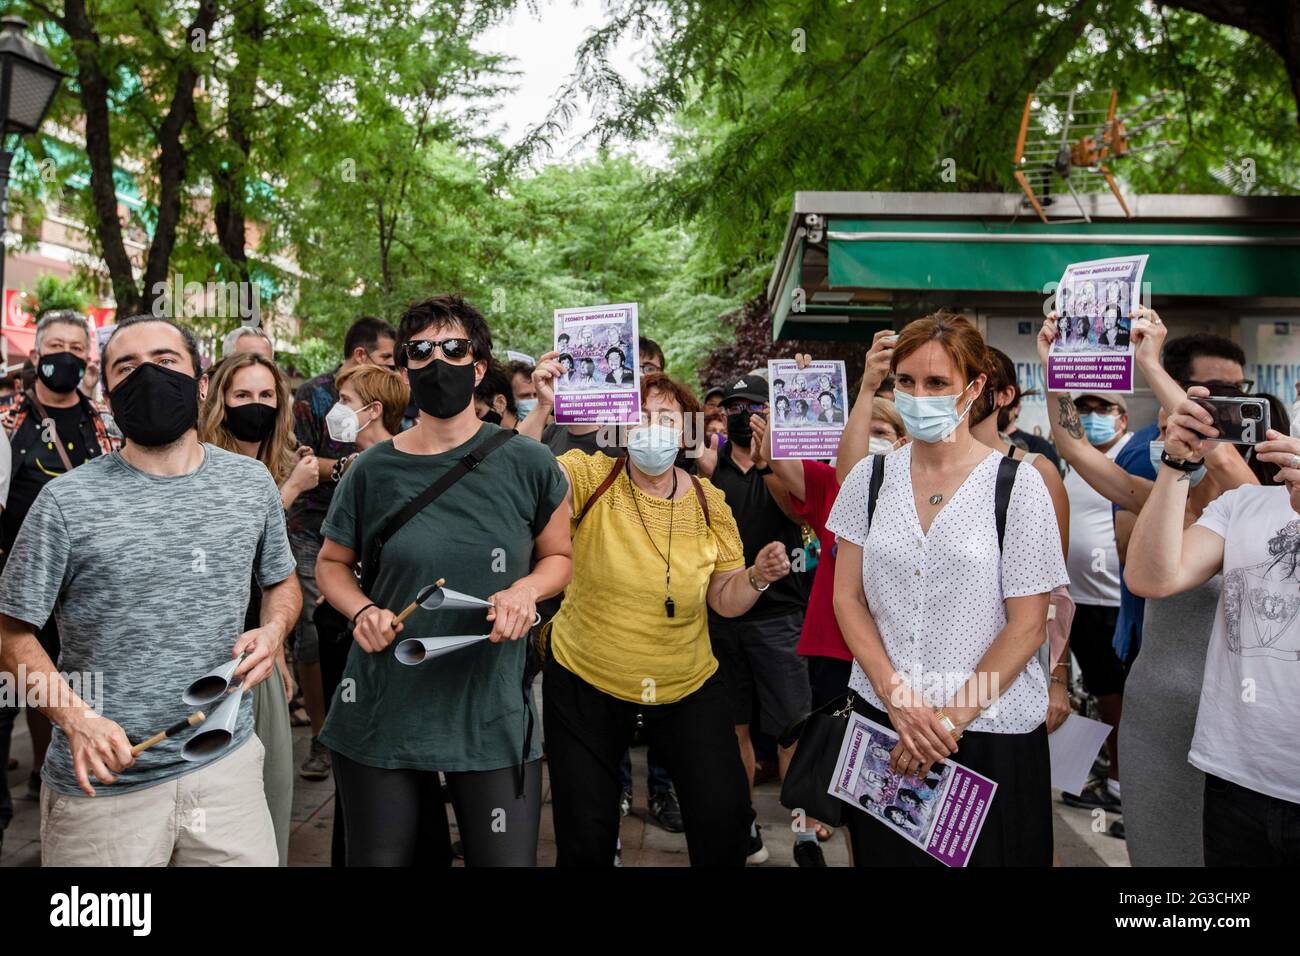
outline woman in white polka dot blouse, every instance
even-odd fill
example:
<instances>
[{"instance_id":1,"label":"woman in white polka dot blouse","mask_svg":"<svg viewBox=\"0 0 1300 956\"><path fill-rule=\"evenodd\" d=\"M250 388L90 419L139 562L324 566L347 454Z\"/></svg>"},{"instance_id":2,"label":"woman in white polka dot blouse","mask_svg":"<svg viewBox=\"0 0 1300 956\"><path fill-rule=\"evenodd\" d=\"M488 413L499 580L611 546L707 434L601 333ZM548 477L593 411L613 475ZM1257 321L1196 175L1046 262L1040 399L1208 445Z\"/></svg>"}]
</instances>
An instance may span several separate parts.
<instances>
[{"instance_id":1,"label":"woman in white polka dot blouse","mask_svg":"<svg viewBox=\"0 0 1300 956\"><path fill-rule=\"evenodd\" d=\"M858 711L900 733L891 761L896 772L919 775L948 756L997 782L998 788L970 861L971 865L1052 865L1052 835L1049 756L1045 723L1048 685L1035 654L1043 639L1050 590L1068 582L1054 509L1042 477L1031 467L1017 467L1011 488L1004 538L999 547L995 516L995 489L1002 456L970 435L968 412L986 384L987 348L977 329L962 316L941 312L909 324L899 335L892 358L897 405L913 442L889 455L873 518L867 516L873 456L863 459L847 477L826 526L838 539L835 605L838 622L855 659L850 684ZM941 865L865 813L851 813L849 824L856 862L869 866Z\"/></svg>"}]
</instances>

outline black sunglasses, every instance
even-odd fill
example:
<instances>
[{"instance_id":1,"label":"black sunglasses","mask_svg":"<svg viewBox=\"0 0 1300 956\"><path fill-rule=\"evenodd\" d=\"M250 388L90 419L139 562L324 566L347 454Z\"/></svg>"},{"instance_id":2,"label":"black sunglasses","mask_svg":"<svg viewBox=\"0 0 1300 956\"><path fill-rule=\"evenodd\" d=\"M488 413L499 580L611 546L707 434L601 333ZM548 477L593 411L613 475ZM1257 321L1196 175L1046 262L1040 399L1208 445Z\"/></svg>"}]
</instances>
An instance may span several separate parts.
<instances>
[{"instance_id":1,"label":"black sunglasses","mask_svg":"<svg viewBox=\"0 0 1300 956\"><path fill-rule=\"evenodd\" d=\"M435 348L440 348L444 358L453 361L459 360L469 355L471 351L471 341L467 338L448 338L440 341L430 340L414 340L406 342L401 346L401 350L408 360L424 361L429 359L433 356Z\"/></svg>"}]
</instances>

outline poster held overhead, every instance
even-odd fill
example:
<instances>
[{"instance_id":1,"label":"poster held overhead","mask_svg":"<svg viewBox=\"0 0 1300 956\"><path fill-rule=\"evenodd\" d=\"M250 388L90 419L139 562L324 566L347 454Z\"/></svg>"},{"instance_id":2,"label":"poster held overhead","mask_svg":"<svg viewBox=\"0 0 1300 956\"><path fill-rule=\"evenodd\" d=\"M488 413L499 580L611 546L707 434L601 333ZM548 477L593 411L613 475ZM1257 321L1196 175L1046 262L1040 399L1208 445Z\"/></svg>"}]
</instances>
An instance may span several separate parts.
<instances>
[{"instance_id":1,"label":"poster held overhead","mask_svg":"<svg viewBox=\"0 0 1300 956\"><path fill-rule=\"evenodd\" d=\"M1144 254L1071 263L1067 266L1056 291L1056 311L1058 315L1058 334L1050 349L1047 368L1048 389L1055 391L1105 391L1133 393L1134 349L1130 334L1130 317L1141 301L1142 279L1148 256Z\"/></svg>"},{"instance_id":2,"label":"poster held overhead","mask_svg":"<svg viewBox=\"0 0 1300 956\"><path fill-rule=\"evenodd\" d=\"M557 424L638 424L640 420L640 386L638 306L633 303L554 310L554 348L563 371L555 380L555 420Z\"/></svg>"},{"instance_id":3,"label":"poster held overhead","mask_svg":"<svg viewBox=\"0 0 1300 956\"><path fill-rule=\"evenodd\" d=\"M769 413L772 459L828 459L836 456L847 416L848 401L845 365L843 361L816 361L800 369L794 360L769 360L768 379L770 384Z\"/></svg>"}]
</instances>

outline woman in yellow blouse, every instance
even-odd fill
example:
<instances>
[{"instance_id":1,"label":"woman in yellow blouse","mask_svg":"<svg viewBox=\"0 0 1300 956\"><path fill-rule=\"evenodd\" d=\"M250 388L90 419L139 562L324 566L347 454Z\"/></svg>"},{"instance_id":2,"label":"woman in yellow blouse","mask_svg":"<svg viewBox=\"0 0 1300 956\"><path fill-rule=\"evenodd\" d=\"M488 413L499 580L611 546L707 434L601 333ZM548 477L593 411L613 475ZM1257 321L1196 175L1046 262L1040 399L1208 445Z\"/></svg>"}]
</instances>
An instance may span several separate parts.
<instances>
[{"instance_id":1,"label":"woman in yellow blouse","mask_svg":"<svg viewBox=\"0 0 1300 956\"><path fill-rule=\"evenodd\" d=\"M753 567L745 567L739 530L721 492L677 466L685 417L701 411L692 394L665 374L642 376L642 423L628 430L626 459L572 450L557 459L569 482L574 573L559 612L546 629L544 730L551 782L558 866L611 866L619 827L620 761L633 736L638 712L645 732L677 788L692 865L744 865L752 813L729 705L710 648L706 608L728 617L744 614L771 583L789 573L791 561L778 541L762 549ZM553 381L561 370L554 353L543 356L534 375L540 404L554 405Z\"/></svg>"}]
</instances>

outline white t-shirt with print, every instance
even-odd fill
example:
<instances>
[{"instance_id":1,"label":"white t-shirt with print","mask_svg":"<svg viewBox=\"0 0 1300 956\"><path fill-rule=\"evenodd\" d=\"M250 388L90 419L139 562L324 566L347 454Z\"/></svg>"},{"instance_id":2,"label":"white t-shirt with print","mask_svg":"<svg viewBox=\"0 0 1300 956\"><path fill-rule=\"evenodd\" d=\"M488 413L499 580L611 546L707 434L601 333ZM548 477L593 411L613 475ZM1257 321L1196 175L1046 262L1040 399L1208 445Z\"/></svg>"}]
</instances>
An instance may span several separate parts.
<instances>
[{"instance_id":1,"label":"white t-shirt with print","mask_svg":"<svg viewBox=\"0 0 1300 956\"><path fill-rule=\"evenodd\" d=\"M915 689L947 699L966 682L1006 623L1005 599L1045 593L1068 582L1055 513L1043 479L1031 465L1019 465L1009 504L1002 553L999 561L995 514L995 482L1002 455L991 451L972 471L922 534L915 506L911 478L911 444L889 454L869 536L867 511L873 456L866 457L853 468L838 495L826 527L839 537L863 548L863 587L871 614L893 666ZM1036 657L1030 657L1023 671L967 729L995 733L1027 733L1044 722L1048 703L1047 681ZM885 709L856 660L849 685L876 708Z\"/></svg>"},{"instance_id":2,"label":"white t-shirt with print","mask_svg":"<svg viewBox=\"0 0 1300 956\"><path fill-rule=\"evenodd\" d=\"M1225 493L1208 506L1196 523L1224 539L1223 585L1207 655L1194 736L1188 760L1197 768L1252 790L1300 804L1300 599L1300 516L1292 508L1285 487L1245 485Z\"/></svg>"}]
</instances>

